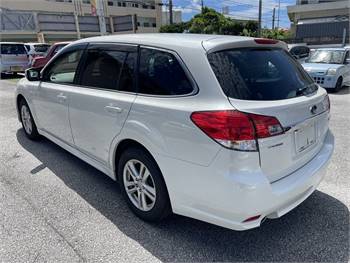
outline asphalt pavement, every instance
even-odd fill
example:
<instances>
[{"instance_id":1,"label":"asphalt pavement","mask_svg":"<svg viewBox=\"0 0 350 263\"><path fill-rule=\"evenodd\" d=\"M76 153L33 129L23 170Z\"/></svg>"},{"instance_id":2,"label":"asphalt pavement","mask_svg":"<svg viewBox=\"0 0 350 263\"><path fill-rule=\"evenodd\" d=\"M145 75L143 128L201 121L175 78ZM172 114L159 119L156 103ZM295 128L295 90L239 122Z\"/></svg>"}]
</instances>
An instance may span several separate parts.
<instances>
[{"instance_id":1,"label":"asphalt pavement","mask_svg":"<svg viewBox=\"0 0 350 263\"><path fill-rule=\"evenodd\" d=\"M14 102L15 79L0 80L0 262L184 262L241 261L298 262L349 262L350 235L349 230L350 184L350 90L346 88L335 94L330 94L332 115L331 127L336 139L336 149L325 178L316 192L296 209L279 219L265 221L260 228L243 232L234 231L184 217L174 215L160 224L151 224L141 221L130 212L123 200L117 184L108 177L46 139L36 142L31 141L26 138L17 117Z\"/></svg>"}]
</instances>

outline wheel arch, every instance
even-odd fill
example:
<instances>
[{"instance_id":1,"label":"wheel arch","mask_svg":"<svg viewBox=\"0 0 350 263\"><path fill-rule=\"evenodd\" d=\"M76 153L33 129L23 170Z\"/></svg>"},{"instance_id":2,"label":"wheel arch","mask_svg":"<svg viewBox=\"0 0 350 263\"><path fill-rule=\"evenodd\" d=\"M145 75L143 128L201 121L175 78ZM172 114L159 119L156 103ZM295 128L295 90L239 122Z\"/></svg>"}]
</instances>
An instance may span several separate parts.
<instances>
[{"instance_id":1,"label":"wheel arch","mask_svg":"<svg viewBox=\"0 0 350 263\"><path fill-rule=\"evenodd\" d=\"M133 147L139 148L147 152L152 159L154 161L160 172L165 185L170 203L171 208L172 206L168 186L162 171L157 161L152 153L148 150L146 146L134 139L128 138L123 138L117 145L114 151L113 158L113 174L116 181L118 181L118 172L119 166L118 168L118 163L123 152L127 149Z\"/></svg>"}]
</instances>

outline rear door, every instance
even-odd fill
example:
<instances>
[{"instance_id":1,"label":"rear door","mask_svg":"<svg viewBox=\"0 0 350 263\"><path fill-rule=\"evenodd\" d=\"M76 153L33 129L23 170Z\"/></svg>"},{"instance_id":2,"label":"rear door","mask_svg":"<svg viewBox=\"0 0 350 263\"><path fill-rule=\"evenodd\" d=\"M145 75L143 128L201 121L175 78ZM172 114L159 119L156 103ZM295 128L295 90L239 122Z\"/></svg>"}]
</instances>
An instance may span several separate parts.
<instances>
[{"instance_id":1,"label":"rear door","mask_svg":"<svg viewBox=\"0 0 350 263\"><path fill-rule=\"evenodd\" d=\"M88 48L84 59L84 63L79 73L79 86L70 92L69 113L73 136L76 147L81 151L98 161L106 165L108 162L110 146L112 141L119 133L127 117L132 104L136 98L135 89L135 72L137 57L137 46L106 44L91 44Z\"/></svg>"},{"instance_id":2,"label":"rear door","mask_svg":"<svg viewBox=\"0 0 350 263\"><path fill-rule=\"evenodd\" d=\"M274 117L278 119L284 130L283 134L258 140L261 168L271 182L275 181L295 171L313 158L321 148L328 129L329 109L329 103L326 91L316 86L299 64L284 50L269 48L247 48L245 49L235 49L209 54L208 58L225 94L229 97L231 104L239 111Z\"/></svg>"}]
</instances>

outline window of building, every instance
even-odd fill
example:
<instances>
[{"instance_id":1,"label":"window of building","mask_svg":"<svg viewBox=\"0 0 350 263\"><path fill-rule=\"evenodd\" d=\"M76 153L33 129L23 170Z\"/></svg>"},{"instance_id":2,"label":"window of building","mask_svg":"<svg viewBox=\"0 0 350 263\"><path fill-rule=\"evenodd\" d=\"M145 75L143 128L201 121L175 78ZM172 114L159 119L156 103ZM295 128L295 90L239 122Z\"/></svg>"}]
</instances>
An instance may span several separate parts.
<instances>
[{"instance_id":1,"label":"window of building","mask_svg":"<svg viewBox=\"0 0 350 263\"><path fill-rule=\"evenodd\" d=\"M168 52L152 49L142 48L141 52L139 70L139 93L154 95L183 95L193 93L193 88L184 70L174 55Z\"/></svg>"}]
</instances>

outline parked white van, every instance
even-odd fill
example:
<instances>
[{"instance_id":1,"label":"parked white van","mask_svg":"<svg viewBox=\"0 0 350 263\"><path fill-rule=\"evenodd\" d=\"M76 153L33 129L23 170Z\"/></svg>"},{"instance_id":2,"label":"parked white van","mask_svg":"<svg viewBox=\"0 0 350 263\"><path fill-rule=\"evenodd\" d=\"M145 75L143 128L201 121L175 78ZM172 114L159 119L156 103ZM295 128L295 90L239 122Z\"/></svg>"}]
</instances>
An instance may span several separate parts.
<instances>
[{"instance_id":1,"label":"parked white van","mask_svg":"<svg viewBox=\"0 0 350 263\"><path fill-rule=\"evenodd\" d=\"M29 65L29 61L27 52L23 43L7 42L0 42L0 73L15 73L23 72L27 69Z\"/></svg>"}]
</instances>

